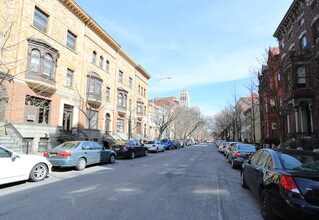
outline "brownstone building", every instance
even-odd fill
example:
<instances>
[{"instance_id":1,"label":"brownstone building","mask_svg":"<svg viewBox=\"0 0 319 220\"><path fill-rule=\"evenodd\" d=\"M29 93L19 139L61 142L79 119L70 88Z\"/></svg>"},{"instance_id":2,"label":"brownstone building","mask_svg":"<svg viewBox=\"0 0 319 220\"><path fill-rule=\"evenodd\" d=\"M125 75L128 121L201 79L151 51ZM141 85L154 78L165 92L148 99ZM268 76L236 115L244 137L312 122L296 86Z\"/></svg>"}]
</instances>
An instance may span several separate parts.
<instances>
[{"instance_id":1,"label":"brownstone building","mask_svg":"<svg viewBox=\"0 0 319 220\"><path fill-rule=\"evenodd\" d=\"M318 139L318 133L319 121L318 119L319 83L319 11L318 0L294 0L274 34L274 36L278 39L280 51L279 60L283 94L282 100L285 130L286 138L285 136L286 144L300 146L307 148L314 148Z\"/></svg>"},{"instance_id":2,"label":"brownstone building","mask_svg":"<svg viewBox=\"0 0 319 220\"><path fill-rule=\"evenodd\" d=\"M27 0L0 1L0 10L1 18L0 27L1 33L5 34L1 41L0 69L0 144L22 148L27 145L32 153L66 140L91 139L102 142L104 133L116 139L127 139L129 133L136 138L141 138L147 134L148 122L148 81L151 75L125 52L117 42L89 15L72 0Z\"/></svg>"}]
</instances>

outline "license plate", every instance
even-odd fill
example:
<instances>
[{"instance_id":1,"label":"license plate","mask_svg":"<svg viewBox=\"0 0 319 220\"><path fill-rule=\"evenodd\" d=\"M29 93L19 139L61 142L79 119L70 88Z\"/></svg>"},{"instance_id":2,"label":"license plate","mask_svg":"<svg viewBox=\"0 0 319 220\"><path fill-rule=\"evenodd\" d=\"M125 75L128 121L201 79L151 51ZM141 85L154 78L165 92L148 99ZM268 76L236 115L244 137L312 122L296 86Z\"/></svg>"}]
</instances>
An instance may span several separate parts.
<instances>
[{"instance_id":1,"label":"license plate","mask_svg":"<svg viewBox=\"0 0 319 220\"><path fill-rule=\"evenodd\" d=\"M56 157L57 155L57 153L50 153L51 158L52 157Z\"/></svg>"},{"instance_id":2,"label":"license plate","mask_svg":"<svg viewBox=\"0 0 319 220\"><path fill-rule=\"evenodd\" d=\"M121 149L119 148L115 148L116 151L119 151Z\"/></svg>"}]
</instances>

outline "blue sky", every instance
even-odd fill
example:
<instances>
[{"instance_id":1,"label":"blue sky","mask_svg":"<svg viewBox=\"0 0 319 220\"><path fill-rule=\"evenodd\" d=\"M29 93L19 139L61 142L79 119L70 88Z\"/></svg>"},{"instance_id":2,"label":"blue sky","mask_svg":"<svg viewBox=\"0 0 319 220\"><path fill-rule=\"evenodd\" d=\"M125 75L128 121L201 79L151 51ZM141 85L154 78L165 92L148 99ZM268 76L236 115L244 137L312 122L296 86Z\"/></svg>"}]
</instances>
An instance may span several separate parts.
<instances>
[{"instance_id":1,"label":"blue sky","mask_svg":"<svg viewBox=\"0 0 319 220\"><path fill-rule=\"evenodd\" d=\"M250 92L245 88L253 74L251 70L260 67L260 60L263 56L267 48L277 46L277 41L272 36L293 0L196 0L111 0L97 0L93 1L81 0L75 1L108 33L112 36L131 57L152 75L149 85L149 98L173 96L177 98L180 90L185 89L190 93L191 106L199 106L204 114L212 115L225 106L234 103L234 93L238 96L246 96ZM171 79L158 81L161 77L171 77Z\"/></svg>"}]
</instances>

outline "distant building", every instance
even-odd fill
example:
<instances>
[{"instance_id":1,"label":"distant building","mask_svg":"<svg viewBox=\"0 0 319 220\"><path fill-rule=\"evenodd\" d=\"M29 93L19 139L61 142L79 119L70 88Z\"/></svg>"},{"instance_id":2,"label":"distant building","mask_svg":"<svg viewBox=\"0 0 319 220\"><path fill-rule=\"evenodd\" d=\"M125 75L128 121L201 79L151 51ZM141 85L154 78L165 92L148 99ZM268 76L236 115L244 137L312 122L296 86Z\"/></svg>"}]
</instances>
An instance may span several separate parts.
<instances>
[{"instance_id":1,"label":"distant building","mask_svg":"<svg viewBox=\"0 0 319 220\"><path fill-rule=\"evenodd\" d=\"M186 90L182 90L181 92L180 90L179 97L179 102L180 106L183 106L190 107L190 98L189 94Z\"/></svg>"}]
</instances>

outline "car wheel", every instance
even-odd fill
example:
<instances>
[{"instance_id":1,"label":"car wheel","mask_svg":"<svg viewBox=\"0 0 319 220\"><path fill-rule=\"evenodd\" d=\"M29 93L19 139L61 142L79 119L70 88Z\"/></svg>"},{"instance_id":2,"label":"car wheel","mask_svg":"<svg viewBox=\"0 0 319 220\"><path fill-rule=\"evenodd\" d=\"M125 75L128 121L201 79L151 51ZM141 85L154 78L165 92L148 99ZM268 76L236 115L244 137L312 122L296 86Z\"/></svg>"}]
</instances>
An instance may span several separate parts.
<instances>
[{"instance_id":1,"label":"car wheel","mask_svg":"<svg viewBox=\"0 0 319 220\"><path fill-rule=\"evenodd\" d=\"M115 155L113 154L111 154L109 158L108 163L111 164L115 163Z\"/></svg>"},{"instance_id":2,"label":"car wheel","mask_svg":"<svg viewBox=\"0 0 319 220\"><path fill-rule=\"evenodd\" d=\"M164 146L162 152L165 152L165 148Z\"/></svg>"},{"instance_id":3,"label":"car wheel","mask_svg":"<svg viewBox=\"0 0 319 220\"><path fill-rule=\"evenodd\" d=\"M133 150L130 154L130 159L134 159L135 157L136 156L134 151Z\"/></svg>"},{"instance_id":4,"label":"car wheel","mask_svg":"<svg viewBox=\"0 0 319 220\"><path fill-rule=\"evenodd\" d=\"M32 169L29 175L29 179L34 182L41 181L46 177L48 173L48 169L46 165L43 163L39 163L35 165Z\"/></svg>"},{"instance_id":5,"label":"car wheel","mask_svg":"<svg viewBox=\"0 0 319 220\"><path fill-rule=\"evenodd\" d=\"M266 220L270 220L275 218L273 217L275 217L270 208L268 199L266 193L266 191L264 190L262 190L260 196L261 213L263 217Z\"/></svg>"},{"instance_id":6,"label":"car wheel","mask_svg":"<svg viewBox=\"0 0 319 220\"><path fill-rule=\"evenodd\" d=\"M159 151L158 147L156 150L156 153L160 152Z\"/></svg>"},{"instance_id":7,"label":"car wheel","mask_svg":"<svg viewBox=\"0 0 319 220\"><path fill-rule=\"evenodd\" d=\"M235 166L234 161L232 158L231 163L231 168L234 169L236 168L236 164Z\"/></svg>"},{"instance_id":8,"label":"car wheel","mask_svg":"<svg viewBox=\"0 0 319 220\"><path fill-rule=\"evenodd\" d=\"M86 165L86 160L84 158L80 158L77 163L75 167L75 169L79 171L85 169Z\"/></svg>"},{"instance_id":9,"label":"car wheel","mask_svg":"<svg viewBox=\"0 0 319 220\"><path fill-rule=\"evenodd\" d=\"M243 188L247 189L248 187L245 180L244 173L245 172L241 172L241 184L242 188Z\"/></svg>"},{"instance_id":10,"label":"car wheel","mask_svg":"<svg viewBox=\"0 0 319 220\"><path fill-rule=\"evenodd\" d=\"M144 156L148 156L148 150L145 150L144 152ZM158 152L158 151L157 150L157 152Z\"/></svg>"}]
</instances>

